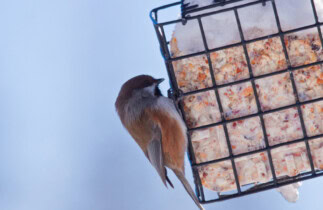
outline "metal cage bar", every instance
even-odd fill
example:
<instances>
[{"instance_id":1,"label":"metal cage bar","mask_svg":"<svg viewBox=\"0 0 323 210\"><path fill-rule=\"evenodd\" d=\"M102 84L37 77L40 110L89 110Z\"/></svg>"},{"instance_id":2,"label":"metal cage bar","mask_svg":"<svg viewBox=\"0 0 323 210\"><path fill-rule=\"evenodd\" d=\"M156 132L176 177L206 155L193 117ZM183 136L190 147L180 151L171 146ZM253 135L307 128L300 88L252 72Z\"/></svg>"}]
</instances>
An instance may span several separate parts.
<instances>
[{"instance_id":1,"label":"metal cage bar","mask_svg":"<svg viewBox=\"0 0 323 210\"><path fill-rule=\"evenodd\" d=\"M236 184L238 192L239 195L241 192L240 183L239 185L238 175L235 163L233 156L232 148L231 147L231 143L229 139L229 136L226 124L223 124L224 131L227 144L229 152L229 155L232 166ZM208 51L208 47L204 30L202 23L201 18L198 18L199 27L201 32L202 37L204 46L206 51ZM207 55L209 64L210 74L211 74L213 78L212 81L214 86L216 87L216 82L214 76L212 62L210 58L210 54L208 53ZM215 91L216 99L219 107L220 113L223 113L223 110L217 87L214 89ZM225 119L223 115L221 115L222 122L225 122Z\"/></svg>"},{"instance_id":2,"label":"metal cage bar","mask_svg":"<svg viewBox=\"0 0 323 210\"><path fill-rule=\"evenodd\" d=\"M235 17L237 22L241 40L242 40L243 47L245 56L247 61L250 78L250 80L252 84L254 94L260 119L262 129L265 142L266 146L266 149L269 160L270 167L271 169L272 175L275 185L277 185L277 180L275 172L273 163L272 158L269 147L269 142L267 137L266 130L264 122L263 115L256 87L253 74L249 56L246 45L245 39L243 33L241 24L239 16L237 9L234 9L234 11Z\"/></svg>"},{"instance_id":3,"label":"metal cage bar","mask_svg":"<svg viewBox=\"0 0 323 210\"><path fill-rule=\"evenodd\" d=\"M310 163L312 173L315 174L314 164L312 158L308 141L307 136L306 128L305 127L304 120L302 116L302 112L300 107L300 103L296 86L293 73L291 69L291 65L289 57L287 50L286 44L284 40L284 35L281 26L280 21L277 10L275 2L275 0L273 0L272 3L273 8L275 16L276 23L278 28L279 34L282 44L285 57L285 58L287 62L289 75L291 80L293 90L296 103L295 102L298 112L298 114L300 118L302 131L305 138L305 143L307 151L307 153ZM323 43L321 43L321 47L322 45Z\"/></svg>"},{"instance_id":4,"label":"metal cage bar","mask_svg":"<svg viewBox=\"0 0 323 210\"><path fill-rule=\"evenodd\" d=\"M242 1L243 0L215 0L214 4L204 7L191 6L184 4L184 0L153 9L150 14L150 18L152 19L160 46L160 50L164 59L171 85L171 91L169 91L169 97L173 99L175 103L179 102L179 108L185 123L188 128L188 144L189 158L192 168L194 180L196 187L196 193L201 203L210 203L229 199L271 189L304 180L311 179L316 177L323 176L322 170L315 170L314 164L311 151L309 144L311 140L323 137L323 134L308 137L301 108L304 105L322 101L323 97L300 102L293 73L296 70L316 65L323 65L323 61L319 61L295 67L291 65L284 37L289 34L309 29L317 28L322 49L323 43L321 27L323 23L319 21L315 6L314 0L309 0L311 2L315 23L310 25L299 27L291 30L283 31L280 24L279 14L276 7L275 0L260 0L210 12L200 13L204 10ZM252 85L258 111L257 113L231 119L227 119L221 114L221 122L212 123L197 127L189 127L184 112L184 106L182 97L207 91L214 91L220 113L224 112L218 90L220 88L241 84L249 81ZM247 44L275 37L280 38L282 45L285 58L287 64L287 68L282 70L261 75L255 76L253 73L247 48ZM261 108L256 86L255 80L285 73L289 73L295 98L295 103L285 106L264 111ZM246 59L249 73L249 78L218 85L214 75L214 71L210 54L217 51L238 46L243 47L243 51ZM212 83L212 87L200 89L184 93L179 89L176 78L173 63L175 61L201 55L206 55ZM274 145L269 145L266 128L263 117L263 115L287 109L296 107L301 124L301 128L303 133L303 138L298 139ZM211 164L217 163L224 161L231 161L235 182L237 189L237 193L226 195L218 194L218 198L206 200L199 173L199 168ZM203 51L178 57L173 57L169 50L169 43L166 38L164 27L173 24L181 23L185 25L188 20L197 20L201 35L204 47ZM267 2L271 3L278 30L278 32L273 34L248 40L245 40L239 16L239 9L259 4L265 5ZM266 147L257 150L234 155L232 149L227 128L227 124L235 121L247 119L254 117L259 117ZM201 129L223 125L224 132L229 153L228 157L197 163L190 135L191 132ZM202 18L208 16L229 11L234 12L241 40L240 42L212 49L209 49L204 28L203 27ZM310 163L311 170L306 172L301 173L293 177L277 178L271 154L271 150L280 147L298 143L305 142L308 159ZM272 181L262 184L257 185L250 189L242 192L239 182L235 161L238 158L255 154L262 152L267 152L272 175ZM161 10L181 5L182 13L182 18L165 22L158 23L158 12ZM191 15L196 12L201 12L197 15Z\"/></svg>"}]
</instances>

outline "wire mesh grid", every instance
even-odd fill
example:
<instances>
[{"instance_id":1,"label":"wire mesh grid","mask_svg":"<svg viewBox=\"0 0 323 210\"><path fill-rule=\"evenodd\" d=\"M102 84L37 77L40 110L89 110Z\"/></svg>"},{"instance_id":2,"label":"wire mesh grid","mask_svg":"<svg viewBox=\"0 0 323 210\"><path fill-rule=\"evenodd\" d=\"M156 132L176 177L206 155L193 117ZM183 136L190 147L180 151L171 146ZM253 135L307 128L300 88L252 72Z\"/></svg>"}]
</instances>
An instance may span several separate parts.
<instances>
[{"instance_id":1,"label":"wire mesh grid","mask_svg":"<svg viewBox=\"0 0 323 210\"><path fill-rule=\"evenodd\" d=\"M276 5L275 0L261 0L215 11L203 13L203 9L209 9L215 7L222 6L227 3L242 1L240 0L218 0L212 5L205 7L199 8L195 6L189 7L183 3L183 1L163 6L152 10L150 15L153 22L160 46L161 52L165 62L171 85L169 95L175 102L179 100L179 107L182 113L182 116L188 128L189 150L189 160L190 158L196 189L196 193L201 203L209 203L233 198L258 192L275 188L300 181L318 177L323 175L322 170L315 169L309 141L322 137L323 134L308 136L302 111L302 106L322 101L323 97L305 101L300 101L298 94L293 72L297 70L317 65L323 64L323 60L299 66L295 66L291 65L287 48L284 38L287 35L297 32L309 29L317 29L319 35L319 39L323 44L321 27L323 23L319 22L318 15L315 6L314 0L310 0L315 20L314 24L309 25L290 30L283 31L281 25ZM183 97L208 91L214 91L220 113L224 112L219 92L219 89L230 86L244 83L250 81L255 98L258 112L228 120L223 114L221 114L221 121L197 127L191 127L187 124L187 120L184 113ZM254 75L252 68L250 59L247 48L247 44L276 37L279 38L282 44L284 54L288 67L282 70L261 75ZM211 53L238 46L242 47L245 56L250 77L246 79L230 82L223 84L217 84L214 74L214 69L210 55ZM202 55L206 56L212 81L213 86L183 93L178 86L172 62ZM289 74L295 99L295 103L285 106L268 110L262 110L260 101L256 86L255 80L265 78L284 73ZM164 27L173 24L180 23L185 24L190 20L197 20L203 42L204 50L200 52L180 56L176 57L172 57L169 49L169 43L166 39ZM303 137L295 140L277 144L270 146L263 115L288 109L290 108L296 108L300 120ZM223 126L224 132L229 154L227 157L209 161L197 163L191 140L191 132L220 125ZM246 40L242 28L238 10L245 7L249 7L258 4L271 4L277 26L279 32L265 36ZM233 12L239 31L241 42L219 47L213 49L209 49L205 31L203 27L202 18L212 15L227 12L229 11ZM249 119L253 117L259 117L265 143L265 147L257 150L236 154L233 153L227 125L240 120ZM272 156L272 150L277 148L301 142L305 143L308 158L311 170L292 177L277 178L275 168ZM216 197L210 199L206 199L198 168L212 164L218 163L225 161L231 161L236 189L236 193L226 194L217 193ZM249 156L263 151L267 154L272 177L271 181L261 184L256 185L250 189L242 190L236 165L237 158ZM160 10L178 6L181 5L182 13L183 18L160 23L158 21L158 13ZM199 14L191 17L188 13L199 11Z\"/></svg>"},{"instance_id":2,"label":"wire mesh grid","mask_svg":"<svg viewBox=\"0 0 323 210\"><path fill-rule=\"evenodd\" d=\"M192 5L188 3L185 3L185 0L181 0L181 10L182 16L183 18L187 16L188 14L196 12L205 10L207 9L216 7L221 6L227 5L239 2L244 0L213 0L213 4L211 4L207 6L200 7L197 5ZM261 0L263 5L266 3L266 0Z\"/></svg>"}]
</instances>

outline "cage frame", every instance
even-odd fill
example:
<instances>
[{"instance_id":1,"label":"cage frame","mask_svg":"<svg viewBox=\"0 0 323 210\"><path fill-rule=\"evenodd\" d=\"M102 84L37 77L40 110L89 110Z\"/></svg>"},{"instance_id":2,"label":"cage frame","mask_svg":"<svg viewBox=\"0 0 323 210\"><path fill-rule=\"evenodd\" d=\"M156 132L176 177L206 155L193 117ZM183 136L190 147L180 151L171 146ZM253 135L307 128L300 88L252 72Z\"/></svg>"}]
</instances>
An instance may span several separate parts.
<instances>
[{"instance_id":1,"label":"cage frame","mask_svg":"<svg viewBox=\"0 0 323 210\"><path fill-rule=\"evenodd\" d=\"M323 137L323 133L308 137L301 108L302 105L323 101L323 97L300 102L293 73L296 70L318 65L323 65L323 60L312 63L293 67L290 62L284 37L285 35L309 29L317 29L322 49L323 47L323 41L321 28L323 25L319 20L314 0L310 0L315 22L316 23L288 30L283 31L280 22L275 0L258 0L240 5L218 10L190 16L191 13L226 5L226 1L230 3L239 2L243 0L216 0L220 2L207 6L199 8L195 7L189 7L181 1L165 5L151 10L150 15L160 46L160 51L164 60L170 82L170 88L168 92L168 97L172 99L176 104L179 100L179 108L185 123L188 128L188 154L193 174L197 197L202 204L212 203L243 196L279 187L301 181L323 176L323 170L315 170L309 141ZM287 68L262 75L254 76L253 73L247 48L247 44L276 37L279 37L282 44L284 56L287 64ZM242 46L247 63L249 75L249 78L217 85L214 77L214 73L210 53L229 48ZM295 99L295 103L285 106L264 111L261 108L257 90L255 86L255 80L285 73L289 73L290 78ZM178 87L172 62L196 56L203 55L207 57L212 84L213 86L184 93ZM297 139L271 146L270 147L266 132L266 128L264 122L263 115L291 108L296 106L299 117L303 134L303 138ZM226 195L220 195L218 192L218 198L206 200L198 169L199 167L228 160L231 161L234 176L237 189L237 193ZM208 91L210 90L214 91L221 115L221 121L197 127L190 128L187 124L184 113L183 106L182 97L185 96ZM229 152L229 156L222 158L200 163L196 163L195 153L194 153L190 136L190 132L201 129L218 126L223 125L227 145ZM265 144L265 148L234 155L232 150L228 132L226 125L231 122L259 116ZM225 119L223 114L223 109L219 94L218 89L224 87L245 83L249 81L252 85L258 111L256 113L231 119ZM180 23L185 25L188 20L197 20L199 26L204 47L203 51L189 54L177 57L172 57L168 45L170 44L166 38L164 28L165 26ZM233 11L240 35L240 42L219 47L209 50L201 18L225 12ZM279 32L268 35L247 40L245 39L240 20L238 9L260 4L264 5L268 3L271 3L278 31ZM276 148L298 143L305 142L307 157L309 161L311 170L292 177L277 178L271 154L271 150ZM272 175L272 181L257 185L245 191L241 190L236 167L235 159L255 154L266 151L268 158ZM158 11L181 5L182 14L180 19L172 20L158 23Z\"/></svg>"}]
</instances>

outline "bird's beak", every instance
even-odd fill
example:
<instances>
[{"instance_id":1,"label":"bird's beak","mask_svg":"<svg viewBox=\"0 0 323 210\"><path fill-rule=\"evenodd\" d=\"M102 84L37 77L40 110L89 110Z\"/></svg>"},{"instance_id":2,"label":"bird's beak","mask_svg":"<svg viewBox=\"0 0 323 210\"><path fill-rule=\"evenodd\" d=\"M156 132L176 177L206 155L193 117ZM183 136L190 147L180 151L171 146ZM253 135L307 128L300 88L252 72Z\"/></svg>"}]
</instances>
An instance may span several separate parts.
<instances>
[{"instance_id":1,"label":"bird's beak","mask_svg":"<svg viewBox=\"0 0 323 210\"><path fill-rule=\"evenodd\" d=\"M157 86L158 85L164 81L166 79L162 78L159 78L161 79L157 79L156 84L157 82Z\"/></svg>"}]
</instances>

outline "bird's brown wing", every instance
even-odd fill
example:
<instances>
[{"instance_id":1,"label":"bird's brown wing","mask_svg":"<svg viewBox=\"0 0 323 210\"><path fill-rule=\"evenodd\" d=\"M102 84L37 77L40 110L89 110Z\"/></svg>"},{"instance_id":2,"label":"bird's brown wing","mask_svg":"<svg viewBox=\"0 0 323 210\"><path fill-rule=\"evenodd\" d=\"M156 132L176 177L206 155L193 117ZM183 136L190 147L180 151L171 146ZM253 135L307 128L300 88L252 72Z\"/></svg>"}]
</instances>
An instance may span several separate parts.
<instances>
[{"instance_id":1,"label":"bird's brown wing","mask_svg":"<svg viewBox=\"0 0 323 210\"><path fill-rule=\"evenodd\" d=\"M173 132L176 131L181 131L179 124L176 119L169 116L167 112L160 112L152 111L150 115L152 120L151 124L157 126L154 126L153 139L149 143L148 149L149 159L151 153L154 157L155 161L151 161L161 177L166 186L166 180L168 180L165 171L165 164L174 171L175 174L179 179L187 192L199 208L200 210L204 210L203 206L199 202L199 201L189 183L185 177L184 172L184 162L185 144L186 146L185 137L185 133L181 132Z\"/></svg>"},{"instance_id":2,"label":"bird's brown wing","mask_svg":"<svg viewBox=\"0 0 323 210\"><path fill-rule=\"evenodd\" d=\"M148 158L151 163L157 171L163 182L166 187L167 187L166 181L168 182L171 187L173 187L173 185L170 181L167 175L167 173L164 162L163 155L162 146L161 141L162 137L160 129L158 125L154 125L156 126L153 126L153 133L151 141L148 143L147 148Z\"/></svg>"},{"instance_id":3,"label":"bird's brown wing","mask_svg":"<svg viewBox=\"0 0 323 210\"><path fill-rule=\"evenodd\" d=\"M166 187L167 187L166 182L166 177L164 164L163 160L163 156L161 144L161 134L160 130L157 126L153 126L155 127L154 129L152 138L150 142L148 143L147 148L148 158L151 163L157 171L162 180Z\"/></svg>"}]
</instances>

